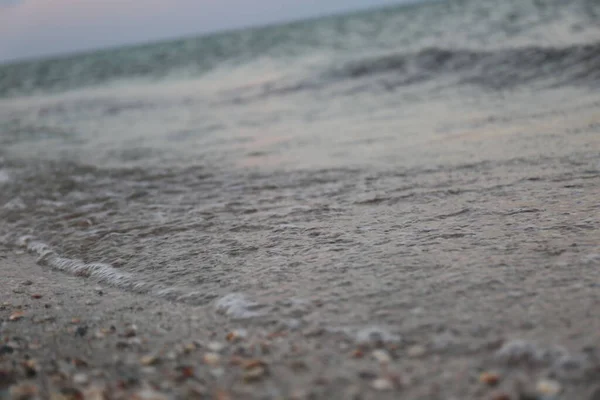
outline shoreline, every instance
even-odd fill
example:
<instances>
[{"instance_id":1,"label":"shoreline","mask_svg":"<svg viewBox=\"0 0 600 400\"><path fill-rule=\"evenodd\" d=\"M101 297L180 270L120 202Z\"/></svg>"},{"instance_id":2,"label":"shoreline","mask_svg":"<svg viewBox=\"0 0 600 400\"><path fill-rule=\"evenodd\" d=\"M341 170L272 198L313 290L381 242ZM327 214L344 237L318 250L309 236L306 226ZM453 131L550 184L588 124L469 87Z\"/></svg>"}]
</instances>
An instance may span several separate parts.
<instances>
[{"instance_id":1,"label":"shoreline","mask_svg":"<svg viewBox=\"0 0 600 400\"><path fill-rule=\"evenodd\" d=\"M201 398L229 399L279 398L302 399L338 398L373 399L399 398L418 399L522 399L525 392L537 398L568 399L596 399L599 394L600 358L595 344L600 340L600 322L592 317L584 325L563 324L563 328L548 332L548 328L565 316L559 309L555 319L546 326L529 325L516 332L497 327L493 333L478 332L474 323L471 335L442 329L428 340L410 335L388 340L377 330L368 331L361 339L311 326L295 329L271 322L265 323L253 320L235 321L215 312L214 305L195 307L128 293L96 284L93 280L66 275L35 264L33 256L0 249L0 274L3 278L1 295L2 347L0 358L0 398L168 399ZM548 344L559 337L562 343Z\"/></svg>"}]
</instances>

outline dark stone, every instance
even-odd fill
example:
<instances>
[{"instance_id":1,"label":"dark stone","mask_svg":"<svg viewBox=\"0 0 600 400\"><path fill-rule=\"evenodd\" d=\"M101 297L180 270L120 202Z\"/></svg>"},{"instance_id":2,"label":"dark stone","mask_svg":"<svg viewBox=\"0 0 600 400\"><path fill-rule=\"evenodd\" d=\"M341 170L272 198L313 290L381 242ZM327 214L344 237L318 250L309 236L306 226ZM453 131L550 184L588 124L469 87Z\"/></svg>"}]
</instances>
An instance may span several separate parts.
<instances>
[{"instance_id":1,"label":"dark stone","mask_svg":"<svg viewBox=\"0 0 600 400\"><path fill-rule=\"evenodd\" d=\"M14 350L11 346L7 345L3 345L1 346L0 347L0 356L7 354L11 354L15 351Z\"/></svg>"},{"instance_id":2,"label":"dark stone","mask_svg":"<svg viewBox=\"0 0 600 400\"><path fill-rule=\"evenodd\" d=\"M75 336L79 336L82 337L86 335L88 330L88 327L84 325L82 326L78 326L75 332Z\"/></svg>"}]
</instances>

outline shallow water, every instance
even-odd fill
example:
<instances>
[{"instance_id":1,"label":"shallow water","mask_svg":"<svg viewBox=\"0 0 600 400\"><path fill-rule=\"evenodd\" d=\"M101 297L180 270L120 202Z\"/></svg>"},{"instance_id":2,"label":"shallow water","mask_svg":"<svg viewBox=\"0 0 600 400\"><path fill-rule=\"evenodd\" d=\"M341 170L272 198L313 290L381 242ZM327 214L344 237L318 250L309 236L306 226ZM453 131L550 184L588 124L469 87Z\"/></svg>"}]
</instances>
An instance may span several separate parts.
<instances>
[{"instance_id":1,"label":"shallow water","mask_svg":"<svg viewBox=\"0 0 600 400\"><path fill-rule=\"evenodd\" d=\"M229 315L275 315L280 318L355 324L376 320L386 324L399 324L404 318L394 310L417 310L423 297L443 316L449 291L460 297L452 306L458 311L473 297L513 291L525 293L522 282L535 282L537 274L519 267L525 263L543 266L564 262L582 263L587 281L598 282L592 264L582 261L597 254L598 196L600 192L600 47L597 2L456 1L390 9L207 37L0 67L0 241L38 253L41 262L63 272L91 277L121 288L201 305L221 298L219 309ZM552 272L569 284L568 273Z\"/></svg>"}]
</instances>

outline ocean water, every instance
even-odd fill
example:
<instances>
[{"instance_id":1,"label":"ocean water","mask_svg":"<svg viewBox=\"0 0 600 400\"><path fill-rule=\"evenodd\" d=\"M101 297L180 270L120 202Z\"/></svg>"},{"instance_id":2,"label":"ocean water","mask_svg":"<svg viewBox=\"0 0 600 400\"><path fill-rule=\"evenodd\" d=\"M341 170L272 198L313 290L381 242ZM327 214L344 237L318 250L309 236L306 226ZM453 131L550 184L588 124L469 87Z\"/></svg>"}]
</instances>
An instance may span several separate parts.
<instances>
[{"instance_id":1,"label":"ocean water","mask_svg":"<svg viewBox=\"0 0 600 400\"><path fill-rule=\"evenodd\" d=\"M377 317L390 325L401 317L385 312L391 307L418 307L417 297L429 295L441 284L471 276L470 292L476 295L487 278L472 272L477 266L540 261L526 251L553 237L585 241L585 229L598 230L596 197L600 167L600 2L593 0L452 0L393 7L308 21L0 66L0 242L11 248L23 248L39 256L39 262L60 272L90 277L119 288L200 305L217 303L217 309L235 318L277 314L279 318L340 319L340 323L361 323ZM580 214L580 228L570 229L573 217L555 211L564 207ZM565 180L575 185L567 193L554 186ZM565 205L576 198L580 209ZM427 284L415 290L415 280ZM518 283L519 274L506 278Z\"/></svg>"}]
</instances>

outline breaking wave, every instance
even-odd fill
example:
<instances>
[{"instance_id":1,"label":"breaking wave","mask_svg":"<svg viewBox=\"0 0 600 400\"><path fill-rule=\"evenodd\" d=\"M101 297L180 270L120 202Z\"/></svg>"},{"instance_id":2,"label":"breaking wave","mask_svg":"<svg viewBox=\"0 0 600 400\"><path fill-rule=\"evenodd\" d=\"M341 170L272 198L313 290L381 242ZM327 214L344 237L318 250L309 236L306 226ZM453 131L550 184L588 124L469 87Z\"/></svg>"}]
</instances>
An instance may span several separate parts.
<instances>
[{"instance_id":1,"label":"breaking wave","mask_svg":"<svg viewBox=\"0 0 600 400\"><path fill-rule=\"evenodd\" d=\"M333 70L329 74L332 78L345 79L353 79L386 74L392 77L391 83L399 85L413 83L437 78L441 75L454 75L459 83L474 84L496 89L507 88L544 79L552 79L555 84L570 84L579 85L600 83L600 43L584 45L575 45L563 48L537 47L514 48L495 51L480 51L456 49L430 48L414 53L393 54L353 61Z\"/></svg>"}]
</instances>

